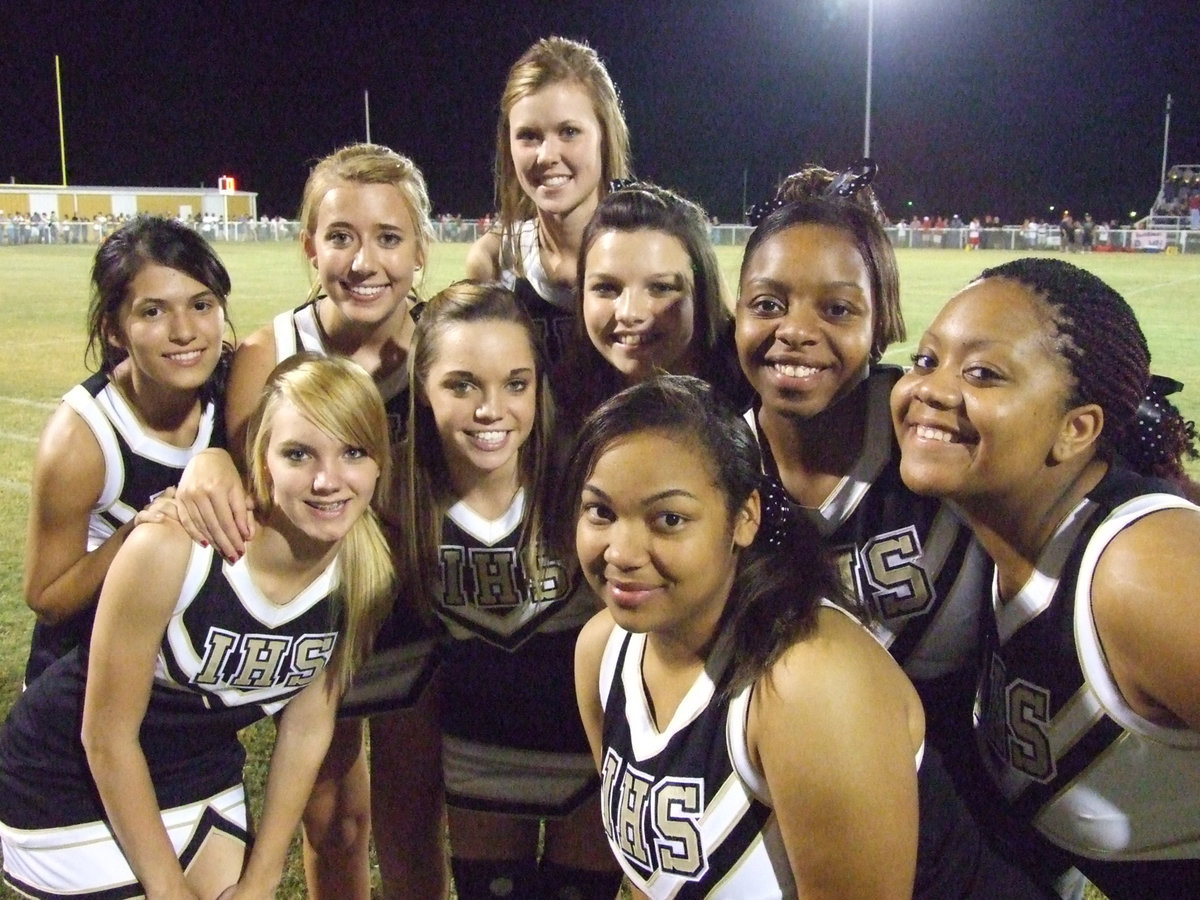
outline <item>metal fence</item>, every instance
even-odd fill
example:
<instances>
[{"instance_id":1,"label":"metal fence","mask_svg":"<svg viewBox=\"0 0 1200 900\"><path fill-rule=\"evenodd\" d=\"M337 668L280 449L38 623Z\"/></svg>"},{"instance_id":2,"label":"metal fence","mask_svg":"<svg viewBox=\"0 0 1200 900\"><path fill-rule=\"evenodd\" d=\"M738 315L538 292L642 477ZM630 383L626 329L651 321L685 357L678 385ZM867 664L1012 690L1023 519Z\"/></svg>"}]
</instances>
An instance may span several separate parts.
<instances>
[{"instance_id":1,"label":"metal fence","mask_svg":"<svg viewBox=\"0 0 1200 900\"><path fill-rule=\"evenodd\" d=\"M0 218L0 245L53 244L97 244L123 224L121 219L109 219L90 221L70 221ZM299 222L278 219L263 221L236 221L188 222L191 226L212 242L248 242L253 241L276 242L297 240L300 232Z\"/></svg>"},{"instance_id":2,"label":"metal fence","mask_svg":"<svg viewBox=\"0 0 1200 900\"><path fill-rule=\"evenodd\" d=\"M119 226L120 221L40 221L0 219L0 245L97 243ZM1177 226L1153 228L1097 228L1093 240L1095 250L1200 253L1200 231ZM274 219L253 221L217 221L191 223L207 239L216 242L288 242L297 240L301 230L299 221ZM1063 249L1058 226L1041 224L1037 228L1016 226L980 229L979 248L1013 251ZM970 228L915 228L896 224L885 229L895 247L937 250L962 250L970 246ZM475 241L489 225L485 220L440 220L434 222L435 239L441 242L468 243ZM710 236L716 246L740 246L745 244L753 230L749 225L715 225L710 228Z\"/></svg>"}]
</instances>

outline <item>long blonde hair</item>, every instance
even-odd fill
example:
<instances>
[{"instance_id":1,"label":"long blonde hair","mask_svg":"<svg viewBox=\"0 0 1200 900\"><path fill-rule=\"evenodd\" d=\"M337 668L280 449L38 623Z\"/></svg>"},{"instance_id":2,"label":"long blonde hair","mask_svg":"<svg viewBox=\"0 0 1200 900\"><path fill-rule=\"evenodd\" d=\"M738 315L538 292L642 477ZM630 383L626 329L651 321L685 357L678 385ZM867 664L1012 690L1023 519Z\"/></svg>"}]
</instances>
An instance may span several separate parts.
<instances>
[{"instance_id":1,"label":"long blonde hair","mask_svg":"<svg viewBox=\"0 0 1200 900\"><path fill-rule=\"evenodd\" d=\"M376 510L387 503L390 482L391 456L387 418L382 399L372 379L359 365L348 359L303 352L286 359L272 371L247 429L246 446L250 487L258 513L267 516L273 507L273 490L266 459L275 413L284 402L290 402L320 429L349 445L363 448L380 470L371 504L342 540L338 558L338 582L333 598L342 638L335 658L340 686L344 689L358 665L369 654L376 632L389 611L396 581L393 560Z\"/></svg>"},{"instance_id":2,"label":"long blonde hair","mask_svg":"<svg viewBox=\"0 0 1200 900\"><path fill-rule=\"evenodd\" d=\"M600 126L601 138L601 169L600 198L606 194L610 180L629 178L630 166L630 139L618 94L604 64L594 50L585 44L562 37L554 36L538 40L516 61L510 70L500 102L500 115L497 128L495 163L495 188L499 222L505 253L519 267L522 259L516 245L518 223L535 217L537 209L518 181L510 143L510 113L517 102L548 86L565 82L579 85L588 95Z\"/></svg>"}]
</instances>

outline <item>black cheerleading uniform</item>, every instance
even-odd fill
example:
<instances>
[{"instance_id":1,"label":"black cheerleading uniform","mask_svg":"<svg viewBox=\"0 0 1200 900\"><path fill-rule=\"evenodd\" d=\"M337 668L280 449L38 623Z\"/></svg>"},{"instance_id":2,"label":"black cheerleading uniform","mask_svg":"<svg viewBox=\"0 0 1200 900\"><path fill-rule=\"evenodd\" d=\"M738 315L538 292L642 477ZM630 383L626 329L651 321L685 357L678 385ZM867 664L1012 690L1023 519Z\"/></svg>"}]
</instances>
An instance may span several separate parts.
<instances>
[{"instance_id":1,"label":"black cheerleading uniform","mask_svg":"<svg viewBox=\"0 0 1200 900\"><path fill-rule=\"evenodd\" d=\"M899 453L892 427L889 403L891 389L903 371L893 366L876 366L860 389L867 391L867 416L862 450L850 470L820 508L793 507L812 523L830 545L851 598L860 607L851 611L870 623L869 627L921 690L922 683L957 672L972 661L977 643L981 598L986 595L987 558L960 517L941 501L916 495L903 484L899 472ZM757 426L756 408L745 415L758 434L767 474L778 479L778 471L767 440Z\"/></svg>"},{"instance_id":2,"label":"black cheerleading uniform","mask_svg":"<svg viewBox=\"0 0 1200 900\"><path fill-rule=\"evenodd\" d=\"M576 324L574 290L557 285L551 281L541 261L537 219L520 222L516 229L517 250L521 257L520 276L513 260L501 260L500 282L515 294L518 302L533 321L541 343L547 365L551 367L562 359L565 351L571 344Z\"/></svg>"},{"instance_id":3,"label":"black cheerleading uniform","mask_svg":"<svg viewBox=\"0 0 1200 900\"><path fill-rule=\"evenodd\" d=\"M371 656L357 669L351 686L342 699L338 714L343 717L355 717L404 708L415 703L435 673L438 662L436 630L427 625L398 597L392 610L376 635ZM276 316L272 322L277 364L302 351L329 356L317 316L317 300ZM405 440L409 401L407 369L402 367L385 380L376 384L384 400L393 454ZM422 307L418 303L408 314L416 321Z\"/></svg>"},{"instance_id":4,"label":"black cheerleading uniform","mask_svg":"<svg viewBox=\"0 0 1200 900\"><path fill-rule=\"evenodd\" d=\"M682 699L669 724L661 731L656 726L641 671L646 637L614 626L602 655L599 686L603 710L601 778L601 812L609 845L633 885L651 898L734 900L797 897L797 890L766 780L751 760L746 731L752 684L729 696L726 689L732 668L729 631L717 638L705 668ZM913 765L922 765L919 751Z\"/></svg>"},{"instance_id":5,"label":"black cheerleading uniform","mask_svg":"<svg viewBox=\"0 0 1200 900\"><path fill-rule=\"evenodd\" d=\"M659 733L647 701L641 670L646 636L614 627L602 656L599 684L603 709L601 780L601 811L609 845L632 884L650 898L783 898L797 895L776 817L761 792L762 778L748 769L743 715L739 720L730 699L720 699L729 671L727 642L718 641L711 660L681 702L666 730ZM748 689L737 697L743 702Z\"/></svg>"},{"instance_id":6,"label":"black cheerleading uniform","mask_svg":"<svg viewBox=\"0 0 1200 900\"><path fill-rule=\"evenodd\" d=\"M525 507L525 491L520 489L503 517L489 521L459 501L445 513L441 545L441 590L434 607L450 635L443 652L442 677L443 762L448 805L515 815L565 815L595 791L596 772L576 706L573 675L574 643L581 628L596 611L599 604L580 578L568 579L566 566L546 559L536 582L528 577L518 548Z\"/></svg>"},{"instance_id":7,"label":"black cheerleading uniform","mask_svg":"<svg viewBox=\"0 0 1200 900\"><path fill-rule=\"evenodd\" d=\"M975 716L978 749L977 814L1022 861L1040 871L1049 882L1073 865L1112 898L1190 897L1200 886L1200 733L1185 727L1168 727L1145 720L1125 703L1107 665L1093 619L1091 583L1100 556L1116 534L1145 516L1164 509L1199 509L1176 495L1173 486L1119 469L1113 469L1063 521L1040 554L1034 574L1015 596L1002 601L995 589L984 633Z\"/></svg>"},{"instance_id":8,"label":"black cheerleading uniform","mask_svg":"<svg viewBox=\"0 0 1200 900\"><path fill-rule=\"evenodd\" d=\"M332 655L339 634L329 593L337 582L336 561L286 605L275 605L255 587L244 559L230 566L212 549L193 545L181 593L162 638L140 740L164 823L185 867L213 827L247 840L242 767L246 756L237 731L276 712L320 674ZM105 897L131 897L141 893L107 822L80 737L89 648L84 644L50 666L18 699L0 733L0 839L3 843L5 880L17 889L36 897L73 896L106 888Z\"/></svg>"},{"instance_id":9,"label":"black cheerleading uniform","mask_svg":"<svg viewBox=\"0 0 1200 900\"><path fill-rule=\"evenodd\" d=\"M106 374L95 374L66 393L62 400L88 425L102 452L104 464L104 482L101 494L89 514L87 552L93 552L164 490L177 484L189 460L205 448L225 446L223 415L218 404L210 400L204 404L195 439L189 447L173 446L146 433L130 405ZM28 685L52 663L89 639L95 615L95 603L58 624L35 623L24 678Z\"/></svg>"},{"instance_id":10,"label":"black cheerleading uniform","mask_svg":"<svg viewBox=\"0 0 1200 900\"><path fill-rule=\"evenodd\" d=\"M938 499L916 495L905 486L899 472L900 455L891 423L890 391L903 371L896 366L875 366L860 389L867 391L866 424L862 450L849 471L820 508L791 507L813 525L831 547L853 608L847 611L866 621L868 629L902 667L919 693L926 715L926 754L919 771L920 828L915 898L994 898L1045 895L1018 867L991 850L957 792L955 775L968 765L961 760L970 755L971 665L976 656L990 561L959 514ZM779 478L768 441L758 428L755 407L745 416L758 435L768 476Z\"/></svg>"}]
</instances>

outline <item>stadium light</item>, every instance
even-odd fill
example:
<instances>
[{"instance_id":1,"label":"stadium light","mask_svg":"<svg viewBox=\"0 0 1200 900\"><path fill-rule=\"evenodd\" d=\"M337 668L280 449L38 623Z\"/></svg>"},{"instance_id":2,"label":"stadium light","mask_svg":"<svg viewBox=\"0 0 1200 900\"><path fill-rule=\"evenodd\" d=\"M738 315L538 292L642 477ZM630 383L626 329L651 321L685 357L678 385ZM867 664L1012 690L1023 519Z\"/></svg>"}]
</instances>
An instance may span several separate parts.
<instances>
[{"instance_id":1,"label":"stadium light","mask_svg":"<svg viewBox=\"0 0 1200 900\"><path fill-rule=\"evenodd\" d=\"M872 90L873 18L874 0L868 0L867 7L868 14L867 21L867 47L865 108L863 150L863 157L870 157L871 115Z\"/></svg>"}]
</instances>

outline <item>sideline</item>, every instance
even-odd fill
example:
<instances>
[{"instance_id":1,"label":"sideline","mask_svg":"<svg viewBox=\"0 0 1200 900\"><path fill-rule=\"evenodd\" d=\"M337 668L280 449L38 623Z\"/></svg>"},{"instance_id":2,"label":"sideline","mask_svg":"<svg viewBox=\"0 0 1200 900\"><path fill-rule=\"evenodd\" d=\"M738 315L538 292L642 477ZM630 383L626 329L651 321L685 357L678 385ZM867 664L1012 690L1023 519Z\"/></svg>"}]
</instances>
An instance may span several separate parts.
<instances>
[{"instance_id":1,"label":"sideline","mask_svg":"<svg viewBox=\"0 0 1200 900\"><path fill-rule=\"evenodd\" d=\"M1123 293L1126 298L1148 292L1158 291L1171 288L1182 285L1186 285L1193 282L1200 281L1200 275L1196 275L1164 282L1151 284Z\"/></svg>"},{"instance_id":2,"label":"sideline","mask_svg":"<svg viewBox=\"0 0 1200 900\"><path fill-rule=\"evenodd\" d=\"M42 401L19 397L0 396L0 402L10 403L16 405L31 407L44 410L52 410L58 407L59 401Z\"/></svg>"},{"instance_id":3,"label":"sideline","mask_svg":"<svg viewBox=\"0 0 1200 900\"><path fill-rule=\"evenodd\" d=\"M23 494L27 496L30 494L30 485L26 482L22 482L5 478L0 478L0 490L10 490L14 492Z\"/></svg>"}]
</instances>

